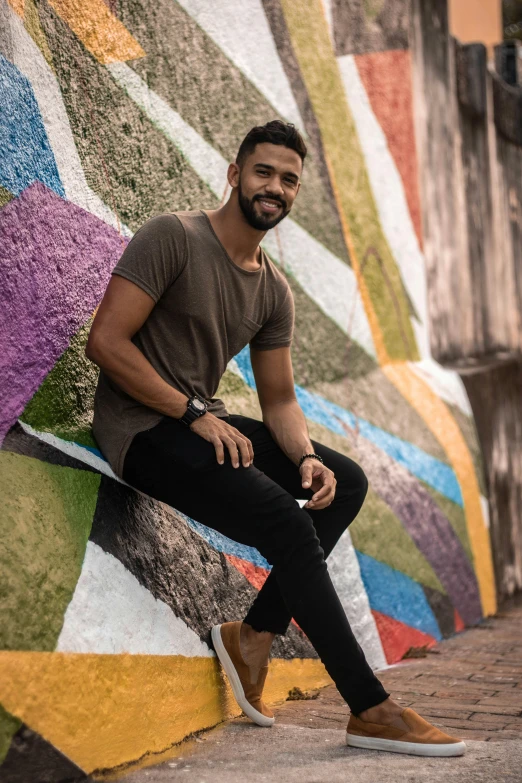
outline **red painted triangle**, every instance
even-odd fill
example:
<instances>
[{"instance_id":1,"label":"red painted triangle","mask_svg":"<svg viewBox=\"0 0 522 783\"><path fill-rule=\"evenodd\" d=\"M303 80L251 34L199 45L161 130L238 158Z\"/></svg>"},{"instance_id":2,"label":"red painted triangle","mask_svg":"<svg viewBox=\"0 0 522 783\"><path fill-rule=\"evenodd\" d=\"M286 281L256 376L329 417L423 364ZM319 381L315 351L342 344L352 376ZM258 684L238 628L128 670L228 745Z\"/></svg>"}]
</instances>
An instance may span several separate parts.
<instances>
[{"instance_id":1,"label":"red painted triangle","mask_svg":"<svg viewBox=\"0 0 522 783\"><path fill-rule=\"evenodd\" d=\"M457 610L458 609L454 609L454 620L455 632L459 632L465 629L465 625L460 615Z\"/></svg>"},{"instance_id":2,"label":"red painted triangle","mask_svg":"<svg viewBox=\"0 0 522 783\"><path fill-rule=\"evenodd\" d=\"M246 577L250 584L252 584L257 590L261 589L268 576L269 572L268 570L255 565L250 562L229 554L225 554L226 559L241 573ZM301 630L299 626L293 618L292 623Z\"/></svg>"},{"instance_id":3,"label":"red painted triangle","mask_svg":"<svg viewBox=\"0 0 522 783\"><path fill-rule=\"evenodd\" d=\"M389 664L395 663L402 659L403 655L412 647L434 646L437 643L435 638L414 628L377 611L372 611L381 640L386 658Z\"/></svg>"},{"instance_id":4,"label":"red painted triangle","mask_svg":"<svg viewBox=\"0 0 522 783\"><path fill-rule=\"evenodd\" d=\"M245 576L248 581L258 590L260 590L269 574L268 570L261 567L257 566L250 562L242 559L230 554L225 554L226 559L241 573Z\"/></svg>"}]
</instances>

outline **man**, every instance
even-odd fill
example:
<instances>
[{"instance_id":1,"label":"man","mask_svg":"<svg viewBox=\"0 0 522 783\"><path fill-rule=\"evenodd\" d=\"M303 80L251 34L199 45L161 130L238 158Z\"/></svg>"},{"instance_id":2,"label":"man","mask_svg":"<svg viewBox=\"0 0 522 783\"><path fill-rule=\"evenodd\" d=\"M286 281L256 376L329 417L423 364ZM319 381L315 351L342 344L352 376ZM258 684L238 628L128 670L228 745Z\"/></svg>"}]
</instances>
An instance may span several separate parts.
<instances>
[{"instance_id":1,"label":"man","mask_svg":"<svg viewBox=\"0 0 522 783\"><path fill-rule=\"evenodd\" d=\"M132 238L115 269L91 329L86 353L101 369L95 400L93 431L100 447L118 476L133 486L239 542L257 548L274 567L244 620L227 622L212 629L212 641L240 706L249 717L262 726L271 726L275 718L261 698L274 634L284 634L293 616L308 637L352 712L347 731L348 745L427 755L462 755L466 746L427 723L411 709L404 710L394 702L371 670L355 638L329 576L325 559L363 504L368 482L360 467L345 456L309 438L306 422L295 396L290 349L294 322L294 302L286 278L259 247L264 235L289 213L300 188L306 145L295 127L276 120L248 132L227 172L231 196L222 208L159 215L146 222ZM222 401L213 396L228 363L248 342L263 421L228 413ZM303 509L295 500L306 496Z\"/></svg>"}]
</instances>

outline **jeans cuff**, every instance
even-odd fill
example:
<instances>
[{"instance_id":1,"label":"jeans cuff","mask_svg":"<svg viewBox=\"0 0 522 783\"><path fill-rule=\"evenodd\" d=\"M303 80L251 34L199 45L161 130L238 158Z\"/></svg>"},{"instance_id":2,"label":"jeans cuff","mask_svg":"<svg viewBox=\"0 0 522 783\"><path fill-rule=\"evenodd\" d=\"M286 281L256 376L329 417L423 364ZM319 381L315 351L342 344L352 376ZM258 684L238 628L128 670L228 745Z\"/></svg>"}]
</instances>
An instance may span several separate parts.
<instances>
[{"instance_id":1,"label":"jeans cuff","mask_svg":"<svg viewBox=\"0 0 522 783\"><path fill-rule=\"evenodd\" d=\"M357 716L362 712L384 702L390 695L378 680L378 684L377 687L359 695L357 699L348 702L351 712Z\"/></svg>"},{"instance_id":2,"label":"jeans cuff","mask_svg":"<svg viewBox=\"0 0 522 783\"><path fill-rule=\"evenodd\" d=\"M288 623L284 627L281 625L277 626L274 622L258 620L254 617L250 618L248 614L243 620L243 622L249 625L257 632L267 632L284 636L288 629Z\"/></svg>"}]
</instances>

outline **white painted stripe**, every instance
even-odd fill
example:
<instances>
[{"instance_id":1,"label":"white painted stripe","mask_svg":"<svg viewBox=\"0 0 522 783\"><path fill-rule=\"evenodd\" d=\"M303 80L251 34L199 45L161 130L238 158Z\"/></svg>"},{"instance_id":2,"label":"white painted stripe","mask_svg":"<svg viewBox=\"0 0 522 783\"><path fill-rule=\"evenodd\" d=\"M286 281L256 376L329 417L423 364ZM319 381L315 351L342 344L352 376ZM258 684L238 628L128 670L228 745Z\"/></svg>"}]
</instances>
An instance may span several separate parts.
<instances>
[{"instance_id":1,"label":"white painted stripe","mask_svg":"<svg viewBox=\"0 0 522 783\"><path fill-rule=\"evenodd\" d=\"M238 376L246 383L243 374L240 369L235 359L231 359L228 363L227 365L227 369L233 373Z\"/></svg>"},{"instance_id":2,"label":"white painted stripe","mask_svg":"<svg viewBox=\"0 0 522 783\"><path fill-rule=\"evenodd\" d=\"M109 654L173 655L210 657L215 655L183 620L176 616L167 604L155 598L117 558L107 553L94 543L88 541L83 566L72 600L65 613L64 622L56 648L57 652Z\"/></svg>"},{"instance_id":3,"label":"white painted stripe","mask_svg":"<svg viewBox=\"0 0 522 783\"><path fill-rule=\"evenodd\" d=\"M480 497L480 501L484 523L489 531L490 525L489 503L487 498L481 494Z\"/></svg>"},{"instance_id":4,"label":"white painted stripe","mask_svg":"<svg viewBox=\"0 0 522 783\"><path fill-rule=\"evenodd\" d=\"M359 566L349 531L346 530L329 556L327 562L332 581L340 599L350 624L359 643L363 649L370 666L374 669L381 669L387 666L386 659L375 621L371 612L368 597L363 585Z\"/></svg>"},{"instance_id":5,"label":"white painted stripe","mask_svg":"<svg viewBox=\"0 0 522 783\"><path fill-rule=\"evenodd\" d=\"M327 22L328 28L333 50L335 51L334 30L333 9L332 4L332 0L321 0L325 17Z\"/></svg>"},{"instance_id":6,"label":"white painted stripe","mask_svg":"<svg viewBox=\"0 0 522 783\"><path fill-rule=\"evenodd\" d=\"M280 59L262 4L259 0L241 0L240 4L233 2L221 2L218 7L206 0L177 0L180 4L244 75L249 79L274 107L281 118L294 123L301 131L305 132L304 125L294 95Z\"/></svg>"},{"instance_id":7,"label":"white painted stripe","mask_svg":"<svg viewBox=\"0 0 522 783\"><path fill-rule=\"evenodd\" d=\"M30 82L41 113L45 129L53 152L61 182L68 200L92 214L117 230L119 224L122 235L130 237L132 233L124 224L118 223L118 218L114 213L87 184L59 86L55 76L38 47L27 32L20 17L8 6L13 50L13 63Z\"/></svg>"},{"instance_id":8,"label":"white painted stripe","mask_svg":"<svg viewBox=\"0 0 522 783\"><path fill-rule=\"evenodd\" d=\"M403 282L422 323L412 318L412 325L421 357L425 358L430 356L427 326L428 325L425 263L412 222L401 178L388 146L386 137L373 111L353 56L348 55L337 58L349 107L355 122L382 228L392 253L400 270Z\"/></svg>"},{"instance_id":9,"label":"white painted stripe","mask_svg":"<svg viewBox=\"0 0 522 783\"><path fill-rule=\"evenodd\" d=\"M118 482L125 484L112 470L108 463L86 448L72 442L64 440L50 433L38 431L19 419L18 422L26 433L35 437L73 458L85 463L99 472L104 474Z\"/></svg>"},{"instance_id":10,"label":"white painted stripe","mask_svg":"<svg viewBox=\"0 0 522 783\"><path fill-rule=\"evenodd\" d=\"M442 399L456 406L468 416L473 416L472 410L467 395L465 388L460 377L456 372L446 369L440 365L432 358L427 358L419 362L408 362L408 364L415 374L427 383L436 395Z\"/></svg>"},{"instance_id":11,"label":"white painted stripe","mask_svg":"<svg viewBox=\"0 0 522 783\"><path fill-rule=\"evenodd\" d=\"M347 334L351 322L350 336L356 341L372 356L376 354L371 332L352 269L332 253L292 219L287 218L278 225L280 243L274 231L268 232L262 244L271 257L290 270L309 297ZM149 117L182 152L196 172L221 199L226 181L227 161L213 148L140 78L137 73L124 63L114 63L107 66L112 75Z\"/></svg>"},{"instance_id":12,"label":"white painted stripe","mask_svg":"<svg viewBox=\"0 0 522 783\"><path fill-rule=\"evenodd\" d=\"M152 121L176 146L186 158L202 180L210 187L213 192L221 198L227 181L226 177L228 166L227 161L188 124L184 121L180 114L170 107L168 103L156 93L150 89L144 80L131 68L125 63L111 63L106 66L114 78L127 93L132 100L143 110Z\"/></svg>"},{"instance_id":13,"label":"white painted stripe","mask_svg":"<svg viewBox=\"0 0 522 783\"><path fill-rule=\"evenodd\" d=\"M296 222L287 218L278 225L279 244L274 230L267 233L262 244L269 254L294 275L305 292L338 326L341 330L362 346L371 356L377 357L371 331L353 270L309 234Z\"/></svg>"}]
</instances>

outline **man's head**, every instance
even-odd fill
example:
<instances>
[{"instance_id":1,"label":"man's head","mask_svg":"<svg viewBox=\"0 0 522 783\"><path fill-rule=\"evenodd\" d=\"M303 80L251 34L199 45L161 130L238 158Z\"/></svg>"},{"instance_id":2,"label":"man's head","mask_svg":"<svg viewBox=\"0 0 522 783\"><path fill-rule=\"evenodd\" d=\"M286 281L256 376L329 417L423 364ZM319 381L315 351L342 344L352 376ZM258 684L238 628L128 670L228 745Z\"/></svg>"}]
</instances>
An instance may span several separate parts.
<instances>
[{"instance_id":1,"label":"man's head","mask_svg":"<svg viewBox=\"0 0 522 783\"><path fill-rule=\"evenodd\" d=\"M242 141L237 154L236 162L229 167L229 182L237 191L238 203L245 219L255 229L265 231L274 227L289 213L300 187L300 178L307 151L305 143L295 126L275 119L265 125L252 128Z\"/></svg>"}]
</instances>

